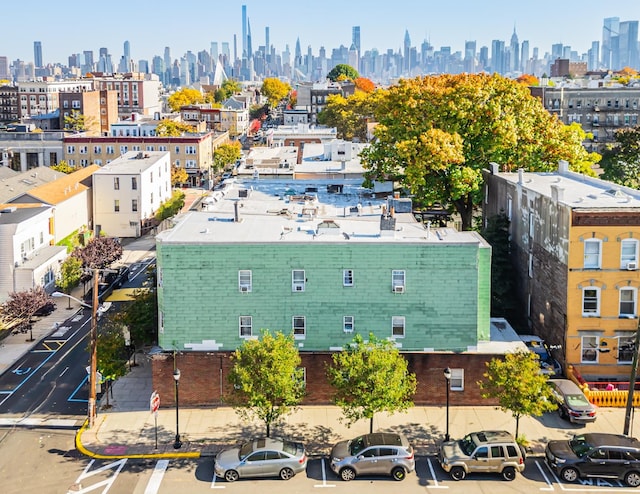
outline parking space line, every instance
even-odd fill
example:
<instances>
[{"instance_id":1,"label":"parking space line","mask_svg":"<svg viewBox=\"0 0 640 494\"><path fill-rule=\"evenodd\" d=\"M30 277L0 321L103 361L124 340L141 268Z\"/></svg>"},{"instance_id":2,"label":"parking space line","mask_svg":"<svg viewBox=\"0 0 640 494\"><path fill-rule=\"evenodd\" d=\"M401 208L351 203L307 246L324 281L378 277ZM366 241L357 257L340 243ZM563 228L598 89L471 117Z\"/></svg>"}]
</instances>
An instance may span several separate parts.
<instances>
[{"instance_id":1,"label":"parking space line","mask_svg":"<svg viewBox=\"0 0 640 494\"><path fill-rule=\"evenodd\" d=\"M213 479L212 478L211 488L214 489L223 489L227 487L223 485L216 485L217 476L214 470Z\"/></svg>"},{"instance_id":2,"label":"parking space line","mask_svg":"<svg viewBox=\"0 0 640 494\"><path fill-rule=\"evenodd\" d=\"M325 459L321 458L322 483L323 484L315 484L314 487L317 488L329 488L337 486L334 484L327 484L326 479Z\"/></svg>"},{"instance_id":3,"label":"parking space line","mask_svg":"<svg viewBox=\"0 0 640 494\"><path fill-rule=\"evenodd\" d=\"M535 463L537 467L544 479L548 486L543 488L540 488L541 491L553 491L555 490L551 481L550 481L543 468L540 464L538 460L536 460Z\"/></svg>"},{"instance_id":4,"label":"parking space line","mask_svg":"<svg viewBox=\"0 0 640 494\"><path fill-rule=\"evenodd\" d=\"M436 484L433 486L426 486L429 488L446 489L450 488L447 486L440 486L437 478L432 464L430 459L428 458L427 457L427 462L433 481Z\"/></svg>"},{"instance_id":5,"label":"parking space line","mask_svg":"<svg viewBox=\"0 0 640 494\"><path fill-rule=\"evenodd\" d=\"M544 461L544 465L551 474L558 485L561 491L568 492L576 492L584 494L584 493L599 492L617 493L624 492L637 492L637 488L627 487L618 480L618 485L609 484L609 479L596 478L588 480L582 479L579 484L564 484L550 467ZM595 481L595 485L591 483Z\"/></svg>"}]
</instances>

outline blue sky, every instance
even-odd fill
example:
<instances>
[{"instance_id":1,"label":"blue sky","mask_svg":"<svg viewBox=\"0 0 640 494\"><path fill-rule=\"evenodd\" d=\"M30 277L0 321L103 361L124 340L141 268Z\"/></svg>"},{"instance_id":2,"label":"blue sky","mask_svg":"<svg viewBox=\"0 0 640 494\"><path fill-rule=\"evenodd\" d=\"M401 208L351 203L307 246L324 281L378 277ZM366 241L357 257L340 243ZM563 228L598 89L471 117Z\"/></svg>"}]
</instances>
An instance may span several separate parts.
<instances>
[{"instance_id":1,"label":"blue sky","mask_svg":"<svg viewBox=\"0 0 640 494\"><path fill-rule=\"evenodd\" d=\"M335 0L270 0L195 0L167 1L113 0L100 4L76 0L33 0L27 3L4 1L0 11L4 20L0 56L28 61L33 61L33 40L42 41L44 62L66 62L70 54L92 49L96 59L99 47L107 47L115 63L121 58L124 40L130 40L132 58L149 60L169 45L173 59L190 50L194 53L209 49L211 41L228 41L233 51L233 33L238 35L238 50L241 51L241 6L246 4L254 48L265 43L265 26L270 26L270 42L279 54L288 44L292 53L298 36L304 54L310 44L315 56L323 45L329 57L332 48L351 45L351 26L360 25L362 49L397 50L402 46L405 30L409 31L412 45L418 47L426 38L436 47L451 46L452 51L464 51L464 40L476 40L478 49L483 45L490 46L492 38L509 41L515 24L520 41L529 40L531 48L539 46L541 55L550 50L553 43L562 43L581 53L586 52L593 40L601 40L604 17L619 17L621 21L640 19L640 3L636 0L569 0L549 2L522 2L515 0L380 0L355 1Z\"/></svg>"}]
</instances>

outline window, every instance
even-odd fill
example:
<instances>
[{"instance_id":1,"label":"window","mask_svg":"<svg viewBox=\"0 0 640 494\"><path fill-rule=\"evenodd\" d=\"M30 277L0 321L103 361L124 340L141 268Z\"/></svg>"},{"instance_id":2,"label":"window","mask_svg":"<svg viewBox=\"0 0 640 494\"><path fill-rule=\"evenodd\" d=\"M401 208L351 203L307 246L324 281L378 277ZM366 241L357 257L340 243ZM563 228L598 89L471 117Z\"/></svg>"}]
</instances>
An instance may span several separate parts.
<instances>
[{"instance_id":1,"label":"window","mask_svg":"<svg viewBox=\"0 0 640 494\"><path fill-rule=\"evenodd\" d=\"M621 242L621 269L637 269L638 251L638 241L634 239L623 239Z\"/></svg>"},{"instance_id":2,"label":"window","mask_svg":"<svg viewBox=\"0 0 640 494\"><path fill-rule=\"evenodd\" d=\"M452 368L451 371L450 386L450 390L455 391L464 391L464 369L460 368Z\"/></svg>"},{"instance_id":3,"label":"window","mask_svg":"<svg viewBox=\"0 0 640 494\"><path fill-rule=\"evenodd\" d=\"M239 321L239 332L241 338L247 338L252 336L252 316L240 316Z\"/></svg>"},{"instance_id":4,"label":"window","mask_svg":"<svg viewBox=\"0 0 640 494\"><path fill-rule=\"evenodd\" d=\"M392 270L392 291L396 293L403 293L405 288L405 270Z\"/></svg>"},{"instance_id":5,"label":"window","mask_svg":"<svg viewBox=\"0 0 640 494\"><path fill-rule=\"evenodd\" d=\"M69 145L67 147L67 152L68 154L72 154L75 153L75 146Z\"/></svg>"},{"instance_id":6,"label":"window","mask_svg":"<svg viewBox=\"0 0 640 494\"><path fill-rule=\"evenodd\" d=\"M138 210L138 200L136 199L132 199L132 212L137 212Z\"/></svg>"},{"instance_id":7,"label":"window","mask_svg":"<svg viewBox=\"0 0 640 494\"><path fill-rule=\"evenodd\" d=\"M305 292L305 285L306 281L305 276L305 270L292 270L292 292Z\"/></svg>"},{"instance_id":8,"label":"window","mask_svg":"<svg viewBox=\"0 0 640 494\"><path fill-rule=\"evenodd\" d=\"M589 239L584 241L584 269L599 269L601 266L601 241L598 239Z\"/></svg>"},{"instance_id":9,"label":"window","mask_svg":"<svg viewBox=\"0 0 640 494\"><path fill-rule=\"evenodd\" d=\"M120 148L120 152L121 154L125 154L128 150L128 146L121 145Z\"/></svg>"},{"instance_id":10,"label":"window","mask_svg":"<svg viewBox=\"0 0 640 494\"><path fill-rule=\"evenodd\" d=\"M239 292L252 292L252 270L239 270L238 274Z\"/></svg>"},{"instance_id":11,"label":"window","mask_svg":"<svg viewBox=\"0 0 640 494\"><path fill-rule=\"evenodd\" d=\"M346 333L350 333L354 331L354 316L344 316L343 319L343 331Z\"/></svg>"},{"instance_id":12,"label":"window","mask_svg":"<svg viewBox=\"0 0 640 494\"><path fill-rule=\"evenodd\" d=\"M619 364L628 364L632 363L634 352L633 350L635 342L635 338L632 336L619 336L618 339L618 352L617 359Z\"/></svg>"},{"instance_id":13,"label":"window","mask_svg":"<svg viewBox=\"0 0 640 494\"><path fill-rule=\"evenodd\" d=\"M636 316L636 298L637 292L635 288L631 287L620 288L619 313L620 317L627 317L631 318Z\"/></svg>"},{"instance_id":14,"label":"window","mask_svg":"<svg viewBox=\"0 0 640 494\"><path fill-rule=\"evenodd\" d=\"M304 338L306 334L306 320L305 316L293 316L292 321L293 332L296 339Z\"/></svg>"},{"instance_id":15,"label":"window","mask_svg":"<svg viewBox=\"0 0 640 494\"><path fill-rule=\"evenodd\" d=\"M93 152L95 153L93 154L100 154L102 153L101 146L94 146Z\"/></svg>"},{"instance_id":16,"label":"window","mask_svg":"<svg viewBox=\"0 0 640 494\"><path fill-rule=\"evenodd\" d=\"M349 269L345 269L344 271L343 269L343 286L353 286L354 282L353 275L353 270Z\"/></svg>"},{"instance_id":17,"label":"window","mask_svg":"<svg viewBox=\"0 0 640 494\"><path fill-rule=\"evenodd\" d=\"M131 186L132 190L137 190L137 177L132 177L131 180Z\"/></svg>"},{"instance_id":18,"label":"window","mask_svg":"<svg viewBox=\"0 0 640 494\"><path fill-rule=\"evenodd\" d=\"M180 148L179 146L175 146L175 153L176 155L180 154Z\"/></svg>"},{"instance_id":19,"label":"window","mask_svg":"<svg viewBox=\"0 0 640 494\"><path fill-rule=\"evenodd\" d=\"M114 200L114 212L119 212L120 210L120 201L118 200Z\"/></svg>"},{"instance_id":20,"label":"window","mask_svg":"<svg viewBox=\"0 0 640 494\"><path fill-rule=\"evenodd\" d=\"M106 146L106 153L109 154L114 154L115 151L113 146Z\"/></svg>"},{"instance_id":21,"label":"window","mask_svg":"<svg viewBox=\"0 0 640 494\"><path fill-rule=\"evenodd\" d=\"M119 190L120 186L119 177L114 177L114 190Z\"/></svg>"},{"instance_id":22,"label":"window","mask_svg":"<svg viewBox=\"0 0 640 494\"><path fill-rule=\"evenodd\" d=\"M392 316L392 337L405 337L405 316Z\"/></svg>"},{"instance_id":23,"label":"window","mask_svg":"<svg viewBox=\"0 0 640 494\"><path fill-rule=\"evenodd\" d=\"M598 352L599 336L583 336L581 339L581 363L598 363Z\"/></svg>"},{"instance_id":24,"label":"window","mask_svg":"<svg viewBox=\"0 0 640 494\"><path fill-rule=\"evenodd\" d=\"M600 289L597 287L588 287L583 289L583 317L588 317L592 316L596 317L599 316L599 309Z\"/></svg>"}]
</instances>

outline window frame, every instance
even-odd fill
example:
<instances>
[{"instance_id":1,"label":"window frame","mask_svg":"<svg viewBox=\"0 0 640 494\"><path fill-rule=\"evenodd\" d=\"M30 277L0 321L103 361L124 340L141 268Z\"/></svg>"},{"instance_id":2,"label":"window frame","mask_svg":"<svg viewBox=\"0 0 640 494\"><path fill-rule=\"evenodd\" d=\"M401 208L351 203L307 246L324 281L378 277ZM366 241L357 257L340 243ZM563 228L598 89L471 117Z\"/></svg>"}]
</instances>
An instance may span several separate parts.
<instances>
[{"instance_id":1,"label":"window frame","mask_svg":"<svg viewBox=\"0 0 640 494\"><path fill-rule=\"evenodd\" d=\"M582 317L600 317L600 308L601 292L600 287L594 286L582 287ZM593 290L595 293L595 303L596 305L595 310L585 310L585 306L587 301L586 292ZM589 297L589 301L593 300L593 297Z\"/></svg>"},{"instance_id":2,"label":"window frame","mask_svg":"<svg viewBox=\"0 0 640 494\"><path fill-rule=\"evenodd\" d=\"M115 199L114 202L114 212L120 212L120 201L119 199Z\"/></svg>"},{"instance_id":3,"label":"window frame","mask_svg":"<svg viewBox=\"0 0 640 494\"><path fill-rule=\"evenodd\" d=\"M297 292L304 292L306 288L306 277L305 270L301 269L293 269L292 272L292 292L296 293Z\"/></svg>"},{"instance_id":4,"label":"window frame","mask_svg":"<svg viewBox=\"0 0 640 494\"><path fill-rule=\"evenodd\" d=\"M630 286L625 287L621 287L619 290L619 317L624 318L635 318L637 315L637 288ZM623 304L632 304L632 312L623 312ZM631 301L627 300L623 301L623 293L628 293L629 291L631 294Z\"/></svg>"},{"instance_id":5,"label":"window frame","mask_svg":"<svg viewBox=\"0 0 640 494\"><path fill-rule=\"evenodd\" d=\"M616 357L618 364L625 365L632 364L633 360L634 353L633 347L635 344L635 336L628 335L630 336L617 336L617 353ZM628 360L621 358L623 351L626 357L628 353ZM623 340L625 342L623 345Z\"/></svg>"},{"instance_id":6,"label":"window frame","mask_svg":"<svg viewBox=\"0 0 640 494\"><path fill-rule=\"evenodd\" d=\"M244 293L248 293L252 292L252 270L238 270L238 288L239 292Z\"/></svg>"},{"instance_id":7,"label":"window frame","mask_svg":"<svg viewBox=\"0 0 640 494\"><path fill-rule=\"evenodd\" d=\"M344 269L343 272L343 286L346 287L350 287L354 286L354 270L352 269Z\"/></svg>"},{"instance_id":8,"label":"window frame","mask_svg":"<svg viewBox=\"0 0 640 494\"><path fill-rule=\"evenodd\" d=\"M132 199L131 206L132 212L138 212L138 199Z\"/></svg>"},{"instance_id":9,"label":"window frame","mask_svg":"<svg viewBox=\"0 0 640 494\"><path fill-rule=\"evenodd\" d=\"M464 391L464 368L451 368L451 377L449 380L449 386L451 391Z\"/></svg>"},{"instance_id":10,"label":"window frame","mask_svg":"<svg viewBox=\"0 0 640 494\"><path fill-rule=\"evenodd\" d=\"M240 315L239 318L239 337L245 339L253 337L253 331L252 316L248 315ZM247 327L248 329L248 335L247 332Z\"/></svg>"},{"instance_id":11,"label":"window frame","mask_svg":"<svg viewBox=\"0 0 640 494\"><path fill-rule=\"evenodd\" d=\"M602 240L596 238L584 239L583 264L583 269L601 269L602 265ZM589 252L587 252L587 245L597 245L598 249L597 254ZM592 257L597 257L594 263L586 262Z\"/></svg>"},{"instance_id":12,"label":"window frame","mask_svg":"<svg viewBox=\"0 0 640 494\"><path fill-rule=\"evenodd\" d=\"M351 333L354 331L355 327L355 317L351 315L347 316L343 316L343 332L347 333Z\"/></svg>"},{"instance_id":13,"label":"window frame","mask_svg":"<svg viewBox=\"0 0 640 494\"><path fill-rule=\"evenodd\" d=\"M599 363L599 354L598 350L599 346L599 341L600 337L596 335L582 335L581 338L580 348L581 358L581 364L595 364ZM585 352L593 352L594 359L585 359ZM593 339L595 345L588 344L588 346L585 345L585 339Z\"/></svg>"},{"instance_id":14,"label":"window frame","mask_svg":"<svg viewBox=\"0 0 640 494\"><path fill-rule=\"evenodd\" d=\"M392 316L391 325L391 334L392 338L404 338L406 334L406 316ZM396 334L396 329L401 329L401 334Z\"/></svg>"},{"instance_id":15,"label":"window frame","mask_svg":"<svg viewBox=\"0 0 640 494\"><path fill-rule=\"evenodd\" d=\"M295 315L297 316L292 316L292 331L295 339L306 339L306 329L307 331L306 322L306 316Z\"/></svg>"},{"instance_id":16,"label":"window frame","mask_svg":"<svg viewBox=\"0 0 640 494\"><path fill-rule=\"evenodd\" d=\"M621 239L620 258L620 269L629 269L628 266L629 263L635 263L637 269L638 257L638 240L629 238L629 239ZM625 245L631 245L633 248L633 257L629 253L625 253Z\"/></svg>"},{"instance_id":17,"label":"window frame","mask_svg":"<svg viewBox=\"0 0 640 494\"><path fill-rule=\"evenodd\" d=\"M406 288L406 270L392 270L392 286L391 286L393 293L398 292L402 293Z\"/></svg>"}]
</instances>

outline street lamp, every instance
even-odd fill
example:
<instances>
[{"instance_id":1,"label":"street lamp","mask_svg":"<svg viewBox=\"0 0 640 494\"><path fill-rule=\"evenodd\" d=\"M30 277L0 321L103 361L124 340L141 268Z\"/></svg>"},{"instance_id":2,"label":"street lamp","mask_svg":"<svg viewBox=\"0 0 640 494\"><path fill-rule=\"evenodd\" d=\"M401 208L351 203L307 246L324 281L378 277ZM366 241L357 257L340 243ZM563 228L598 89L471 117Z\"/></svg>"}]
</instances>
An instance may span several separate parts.
<instances>
[{"instance_id":1,"label":"street lamp","mask_svg":"<svg viewBox=\"0 0 640 494\"><path fill-rule=\"evenodd\" d=\"M175 389L176 411L176 433L175 440L173 445L174 449L180 449L182 445L180 438L179 429L179 391L180 369L176 368L173 373L173 377L175 381Z\"/></svg>"},{"instance_id":2,"label":"street lamp","mask_svg":"<svg viewBox=\"0 0 640 494\"><path fill-rule=\"evenodd\" d=\"M444 375L446 383L446 426L445 441L450 441L449 428L449 394L451 374L451 370L448 366L444 371Z\"/></svg>"},{"instance_id":3,"label":"street lamp","mask_svg":"<svg viewBox=\"0 0 640 494\"><path fill-rule=\"evenodd\" d=\"M92 428L94 424L96 413L97 357L97 320L98 298L98 288L99 268L93 268L93 282L92 303L91 308L92 310L90 332L90 355L89 378L89 389L88 408L87 412L88 416L88 428ZM90 306L75 297L59 292L54 292L51 297L68 297L78 302L85 307Z\"/></svg>"}]
</instances>

